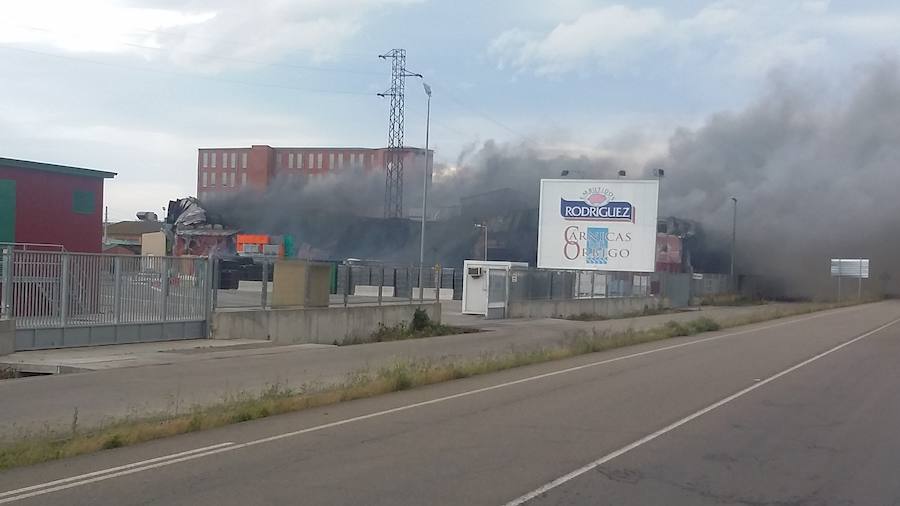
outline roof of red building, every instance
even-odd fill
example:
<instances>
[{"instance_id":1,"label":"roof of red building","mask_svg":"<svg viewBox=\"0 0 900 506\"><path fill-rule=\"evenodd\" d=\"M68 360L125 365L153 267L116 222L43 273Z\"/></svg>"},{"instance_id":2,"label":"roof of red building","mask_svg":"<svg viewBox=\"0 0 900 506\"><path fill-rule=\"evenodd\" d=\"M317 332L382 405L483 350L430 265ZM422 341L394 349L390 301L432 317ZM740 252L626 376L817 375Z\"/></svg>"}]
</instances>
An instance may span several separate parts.
<instances>
[{"instance_id":1,"label":"roof of red building","mask_svg":"<svg viewBox=\"0 0 900 506\"><path fill-rule=\"evenodd\" d=\"M108 236L121 235L140 235L144 233L158 232L158 231L162 230L163 224L159 222L147 221L121 221L123 222L109 223L106 228L106 232Z\"/></svg>"},{"instance_id":2,"label":"roof of red building","mask_svg":"<svg viewBox=\"0 0 900 506\"><path fill-rule=\"evenodd\" d=\"M112 172L69 166L39 162L7 158L0 157L0 167L8 167L20 169L45 171L69 175L100 178L114 178L117 174Z\"/></svg>"}]
</instances>

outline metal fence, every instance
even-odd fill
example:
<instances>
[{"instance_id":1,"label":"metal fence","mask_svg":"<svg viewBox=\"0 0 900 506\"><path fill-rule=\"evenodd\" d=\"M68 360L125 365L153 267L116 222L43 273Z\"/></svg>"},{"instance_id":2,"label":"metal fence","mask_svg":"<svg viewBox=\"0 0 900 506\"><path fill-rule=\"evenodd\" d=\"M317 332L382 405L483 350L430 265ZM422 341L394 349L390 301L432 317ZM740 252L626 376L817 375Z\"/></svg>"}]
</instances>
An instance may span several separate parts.
<instances>
[{"instance_id":1,"label":"metal fence","mask_svg":"<svg viewBox=\"0 0 900 506\"><path fill-rule=\"evenodd\" d=\"M453 298L457 299L461 298L462 290L462 269L452 268L425 267L422 271L422 279L419 281L419 268L415 266L377 265L335 265L335 283L331 292L337 295L354 294L359 286L390 287L395 297L402 298L409 298L418 295L416 288L420 287L429 288L441 288L453 290Z\"/></svg>"},{"instance_id":2,"label":"metal fence","mask_svg":"<svg viewBox=\"0 0 900 506\"><path fill-rule=\"evenodd\" d=\"M415 266L382 264L352 264L332 263L330 294L330 305L335 306L359 304L380 304L405 303L419 299L419 286L423 287L422 300L436 300L460 299L462 295L463 268L449 268L429 267L423 268L421 283L419 279L419 268ZM261 263L257 279L242 279L234 288L217 290L216 308L258 308L267 307L271 304L277 263ZM441 289L436 294L435 288Z\"/></svg>"},{"instance_id":3,"label":"metal fence","mask_svg":"<svg viewBox=\"0 0 900 506\"><path fill-rule=\"evenodd\" d=\"M88 254L42 251L17 251L7 248L0 251L0 307L4 316L15 318L17 329L36 329L196 321L206 321L210 310L211 272L208 259L193 257L160 257Z\"/></svg>"},{"instance_id":4,"label":"metal fence","mask_svg":"<svg viewBox=\"0 0 900 506\"><path fill-rule=\"evenodd\" d=\"M535 269L510 269L509 301L546 300L562 300L592 298L643 296L651 295L651 273L579 271L562 271Z\"/></svg>"}]
</instances>

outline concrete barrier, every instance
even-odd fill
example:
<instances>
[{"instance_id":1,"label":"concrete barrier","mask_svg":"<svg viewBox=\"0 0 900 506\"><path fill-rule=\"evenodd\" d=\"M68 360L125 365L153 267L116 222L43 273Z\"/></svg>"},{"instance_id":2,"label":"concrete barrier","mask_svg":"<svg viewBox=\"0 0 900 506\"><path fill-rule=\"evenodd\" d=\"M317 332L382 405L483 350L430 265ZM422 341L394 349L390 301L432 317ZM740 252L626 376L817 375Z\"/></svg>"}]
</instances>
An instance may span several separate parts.
<instances>
[{"instance_id":1,"label":"concrete barrier","mask_svg":"<svg viewBox=\"0 0 900 506\"><path fill-rule=\"evenodd\" d=\"M377 297L379 287L372 285L356 285L354 289L354 296L364 296ZM395 292L394 286L382 286L382 297L393 297Z\"/></svg>"},{"instance_id":2,"label":"concrete barrier","mask_svg":"<svg viewBox=\"0 0 900 506\"><path fill-rule=\"evenodd\" d=\"M588 314L606 317L616 317L645 310L654 310L668 307L668 303L665 298L655 297L623 297L619 298L598 298L594 299L514 301L508 303L507 312L507 318L565 318L583 314Z\"/></svg>"},{"instance_id":3,"label":"concrete barrier","mask_svg":"<svg viewBox=\"0 0 900 506\"><path fill-rule=\"evenodd\" d=\"M440 300L444 301L453 299L453 288L440 288L439 291L439 296ZM430 300L428 299L434 300L435 293L435 289L426 287L424 290L424 300ZM419 300L419 294L421 289L418 287L414 287L412 290L414 300Z\"/></svg>"},{"instance_id":4,"label":"concrete barrier","mask_svg":"<svg viewBox=\"0 0 900 506\"><path fill-rule=\"evenodd\" d=\"M217 311L213 316L211 335L212 339L267 339L282 344L302 344L306 343L341 344L347 340L365 339L378 329L379 323L388 326L410 321L418 304L392 304L379 306L374 305L320 308L300 308L259 310ZM441 310L439 303L425 303L420 306L425 309L432 321L440 322Z\"/></svg>"},{"instance_id":5,"label":"concrete barrier","mask_svg":"<svg viewBox=\"0 0 900 506\"><path fill-rule=\"evenodd\" d=\"M0 319L0 356L11 354L15 351L15 327L14 320L8 319Z\"/></svg>"}]
</instances>

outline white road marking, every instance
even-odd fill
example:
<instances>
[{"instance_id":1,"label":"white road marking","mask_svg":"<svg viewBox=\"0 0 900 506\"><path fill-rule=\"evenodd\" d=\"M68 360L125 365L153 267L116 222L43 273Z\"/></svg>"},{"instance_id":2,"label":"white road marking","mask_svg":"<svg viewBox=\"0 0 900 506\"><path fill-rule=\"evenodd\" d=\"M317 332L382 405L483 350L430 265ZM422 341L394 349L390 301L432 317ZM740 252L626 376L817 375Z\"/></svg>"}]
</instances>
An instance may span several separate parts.
<instances>
[{"instance_id":1,"label":"white road marking","mask_svg":"<svg viewBox=\"0 0 900 506\"><path fill-rule=\"evenodd\" d=\"M807 365L899 322L899 318L812 357L741 390L652 433L617 450L587 464L505 504L505 506L519 506L555 488L651 441L700 417L740 397Z\"/></svg>"},{"instance_id":2,"label":"white road marking","mask_svg":"<svg viewBox=\"0 0 900 506\"><path fill-rule=\"evenodd\" d=\"M105 474L166 460L228 446L233 445L233 442L225 442L214 445L195 449L187 451L141 461L88 473L31 486L0 493L0 498L23 493L38 489L44 488Z\"/></svg>"},{"instance_id":3,"label":"white road marking","mask_svg":"<svg viewBox=\"0 0 900 506\"><path fill-rule=\"evenodd\" d=\"M770 329L854 310L856 307L824 312L800 318L792 319L758 327L717 335L612 358L515 380L371 413L238 444L229 442L134 463L0 493L0 504L5 504L33 497L115 478L196 459L323 430L452 400L599 366L666 351Z\"/></svg>"}]
</instances>

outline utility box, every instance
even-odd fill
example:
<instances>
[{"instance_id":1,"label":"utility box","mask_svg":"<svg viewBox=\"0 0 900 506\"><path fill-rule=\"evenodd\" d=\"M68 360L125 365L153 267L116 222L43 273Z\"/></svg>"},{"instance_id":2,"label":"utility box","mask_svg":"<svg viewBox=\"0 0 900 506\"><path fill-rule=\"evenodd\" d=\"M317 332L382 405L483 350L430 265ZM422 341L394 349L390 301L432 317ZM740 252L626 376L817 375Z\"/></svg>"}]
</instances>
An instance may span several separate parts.
<instances>
[{"instance_id":1,"label":"utility box","mask_svg":"<svg viewBox=\"0 0 900 506\"><path fill-rule=\"evenodd\" d=\"M502 318L501 314L505 314L507 298L507 279L511 269L528 268L528 264L524 262L465 260L464 266L462 305L462 314L483 315L494 318Z\"/></svg>"},{"instance_id":2,"label":"utility box","mask_svg":"<svg viewBox=\"0 0 900 506\"><path fill-rule=\"evenodd\" d=\"M157 232L145 233L141 235L141 256L165 256L168 254L167 247L167 241L165 233L161 231Z\"/></svg>"},{"instance_id":3,"label":"utility box","mask_svg":"<svg viewBox=\"0 0 900 506\"><path fill-rule=\"evenodd\" d=\"M321 263L291 260L280 260L275 263L273 283L272 308L295 307L328 307L331 281L331 265L327 263Z\"/></svg>"}]
</instances>

